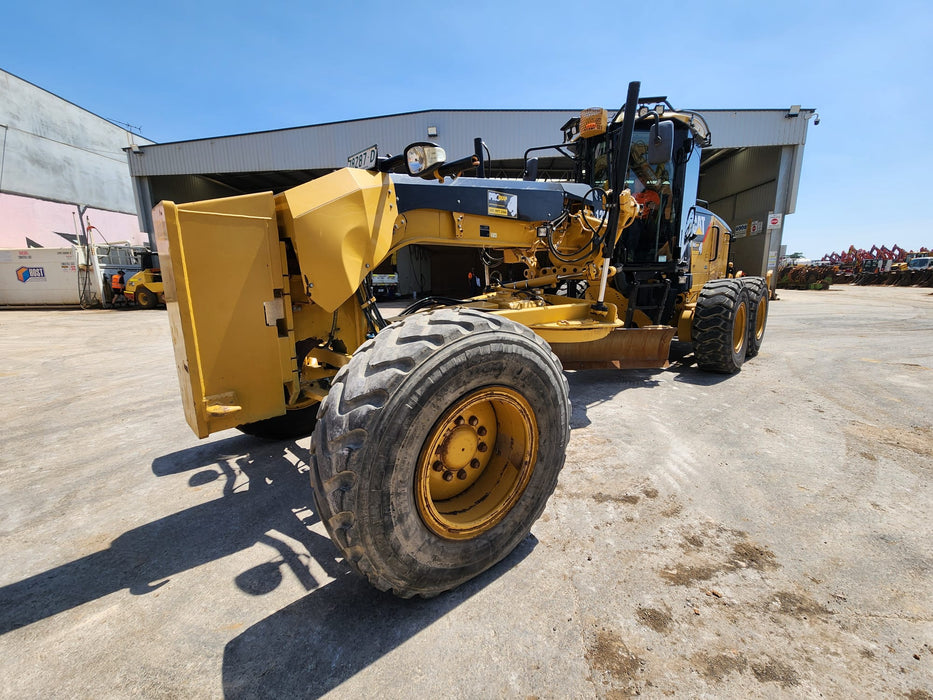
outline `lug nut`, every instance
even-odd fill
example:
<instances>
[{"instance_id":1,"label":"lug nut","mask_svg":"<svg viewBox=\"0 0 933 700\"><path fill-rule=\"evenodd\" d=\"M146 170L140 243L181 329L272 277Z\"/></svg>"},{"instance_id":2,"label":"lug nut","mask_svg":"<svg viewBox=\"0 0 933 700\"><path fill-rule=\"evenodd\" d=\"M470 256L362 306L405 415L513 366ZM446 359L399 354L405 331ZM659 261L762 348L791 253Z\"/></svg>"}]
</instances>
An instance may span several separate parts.
<instances>
[{"instance_id":1,"label":"lug nut","mask_svg":"<svg viewBox=\"0 0 933 700\"><path fill-rule=\"evenodd\" d=\"M465 469L460 469L457 473L457 478L461 480L465 480L467 477L467 473Z\"/></svg>"},{"instance_id":2,"label":"lug nut","mask_svg":"<svg viewBox=\"0 0 933 700\"><path fill-rule=\"evenodd\" d=\"M462 416L458 416L454 421L455 425L461 425L464 423L464 419Z\"/></svg>"},{"instance_id":3,"label":"lug nut","mask_svg":"<svg viewBox=\"0 0 933 700\"><path fill-rule=\"evenodd\" d=\"M477 430L477 434L481 437L485 436L487 434L487 430L485 426L480 426Z\"/></svg>"},{"instance_id":4,"label":"lug nut","mask_svg":"<svg viewBox=\"0 0 933 700\"><path fill-rule=\"evenodd\" d=\"M479 421L477 417L472 415L469 419L469 423L472 427L477 425Z\"/></svg>"},{"instance_id":5,"label":"lug nut","mask_svg":"<svg viewBox=\"0 0 933 700\"><path fill-rule=\"evenodd\" d=\"M486 452L488 448L488 447L485 442L480 442L477 446L477 450L480 452Z\"/></svg>"},{"instance_id":6,"label":"lug nut","mask_svg":"<svg viewBox=\"0 0 933 700\"><path fill-rule=\"evenodd\" d=\"M443 470L443 465L441 461L436 461L432 464L432 468L435 472L439 472Z\"/></svg>"},{"instance_id":7,"label":"lug nut","mask_svg":"<svg viewBox=\"0 0 933 700\"><path fill-rule=\"evenodd\" d=\"M480 462L477 458L473 458L470 463L470 466L475 469L478 469L480 466Z\"/></svg>"},{"instance_id":8,"label":"lug nut","mask_svg":"<svg viewBox=\"0 0 933 700\"><path fill-rule=\"evenodd\" d=\"M445 471L443 475L443 479L448 482L450 481L454 478L454 474L453 473L449 471Z\"/></svg>"}]
</instances>

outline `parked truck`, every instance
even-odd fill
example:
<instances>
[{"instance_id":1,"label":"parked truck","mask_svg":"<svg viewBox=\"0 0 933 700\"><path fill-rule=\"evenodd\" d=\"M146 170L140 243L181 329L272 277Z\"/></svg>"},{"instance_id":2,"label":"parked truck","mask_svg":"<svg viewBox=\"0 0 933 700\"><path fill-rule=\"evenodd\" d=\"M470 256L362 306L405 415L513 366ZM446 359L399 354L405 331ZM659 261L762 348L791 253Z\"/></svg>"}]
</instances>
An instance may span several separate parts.
<instances>
[{"instance_id":1,"label":"parked truck","mask_svg":"<svg viewBox=\"0 0 933 700\"><path fill-rule=\"evenodd\" d=\"M484 150L450 162L436 143L414 143L398 156L359 160L365 168L345 168L279 194L267 192L185 204L162 202L153 211L185 417L199 437L230 428L270 438L312 433L312 480L319 516L349 565L377 587L404 597L434 595L459 585L502 559L527 535L555 487L569 438L570 406L564 368L666 366L672 337L691 343L700 369L732 374L760 349L769 297L763 277L730 277L730 228L696 201L700 151L710 141L707 126L698 114L675 110L664 100L639 101L637 83L630 84L625 106L612 117L604 110L585 110L556 149L574 162L573 182L538 182L533 148L526 155L525 180L486 178ZM395 251L412 244L482 249L491 284L471 299L421 298L389 324L375 303L371 273Z\"/></svg>"}]
</instances>

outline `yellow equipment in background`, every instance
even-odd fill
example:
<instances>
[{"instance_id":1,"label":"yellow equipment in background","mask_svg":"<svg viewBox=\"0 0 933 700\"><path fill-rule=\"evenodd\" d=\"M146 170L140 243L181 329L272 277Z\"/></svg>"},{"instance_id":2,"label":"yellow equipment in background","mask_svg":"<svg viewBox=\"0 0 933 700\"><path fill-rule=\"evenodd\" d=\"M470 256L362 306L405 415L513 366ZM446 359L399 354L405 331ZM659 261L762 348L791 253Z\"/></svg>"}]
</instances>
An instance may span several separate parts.
<instances>
[{"instance_id":1,"label":"yellow equipment in background","mask_svg":"<svg viewBox=\"0 0 933 700\"><path fill-rule=\"evenodd\" d=\"M160 304L165 304L164 287L160 269L145 269L135 274L126 281L124 294L129 301L134 302L141 308L146 309L156 308Z\"/></svg>"},{"instance_id":2,"label":"yellow equipment in background","mask_svg":"<svg viewBox=\"0 0 933 700\"><path fill-rule=\"evenodd\" d=\"M455 177L480 163L474 155L448 164L444 150L431 143L411 144L402 156L380 160L373 170L345 168L277 195L269 192L184 204L161 202L153 214L186 419L198 436L234 427L266 438L312 433L312 477L320 517L350 566L378 587L403 596L430 596L454 587L499 561L525 536L555 487L569 437L570 399L562 367L664 367L673 335L693 343L700 367L733 373L760 345L767 303L765 280L728 278L730 229L712 213L682 200L707 130L695 114L638 109L638 83L632 83L624 110L613 120L589 110L579 132L567 146L579 164L576 182L559 183ZM497 279L481 294L462 301L422 298L390 324L383 319L372 295L371 273L394 252L411 244L482 249L489 265L524 270L519 279Z\"/></svg>"}]
</instances>

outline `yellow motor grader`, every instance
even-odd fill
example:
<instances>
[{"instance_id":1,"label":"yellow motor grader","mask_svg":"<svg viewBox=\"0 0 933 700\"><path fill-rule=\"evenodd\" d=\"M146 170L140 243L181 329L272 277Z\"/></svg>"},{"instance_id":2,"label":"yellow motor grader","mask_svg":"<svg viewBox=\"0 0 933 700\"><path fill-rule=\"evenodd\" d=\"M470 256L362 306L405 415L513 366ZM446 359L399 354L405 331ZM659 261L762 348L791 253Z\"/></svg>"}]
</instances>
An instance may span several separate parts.
<instances>
[{"instance_id":1,"label":"yellow motor grader","mask_svg":"<svg viewBox=\"0 0 933 700\"><path fill-rule=\"evenodd\" d=\"M403 596L431 596L459 585L502 559L527 535L555 487L569 438L570 403L563 368L665 366L673 336L692 343L699 368L731 374L759 350L769 298L762 277L729 278L730 227L695 202L701 148L710 138L701 116L672 109L666 100L639 101L637 83L631 83L624 107L611 120L605 110L585 110L555 148L575 164L574 182L540 182L535 179L536 159L527 154L524 180L485 178L483 151L449 163L438 145L416 142L398 156L370 159L367 168L345 168L279 194L269 192L184 204L161 201L153 214L186 419L200 437L231 427L270 439L312 433L312 482L320 518L349 565L378 588ZM491 280L483 293L469 299L421 298L390 323L383 319L372 295L371 272L395 252L411 243L483 249ZM458 177L475 169L479 177Z\"/></svg>"}]
</instances>

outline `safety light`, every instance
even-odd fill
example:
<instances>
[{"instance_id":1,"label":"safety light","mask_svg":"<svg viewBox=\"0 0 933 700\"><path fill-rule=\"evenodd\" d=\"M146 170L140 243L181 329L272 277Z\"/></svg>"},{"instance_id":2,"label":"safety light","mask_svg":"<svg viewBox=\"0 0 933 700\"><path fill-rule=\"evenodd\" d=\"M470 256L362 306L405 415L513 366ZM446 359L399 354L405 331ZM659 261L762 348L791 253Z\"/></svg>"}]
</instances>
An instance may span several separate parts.
<instances>
[{"instance_id":1,"label":"safety light","mask_svg":"<svg viewBox=\"0 0 933 700\"><path fill-rule=\"evenodd\" d=\"M608 115L607 110L602 108L592 108L582 110L580 117L580 138L589 138L603 134L607 131Z\"/></svg>"}]
</instances>

